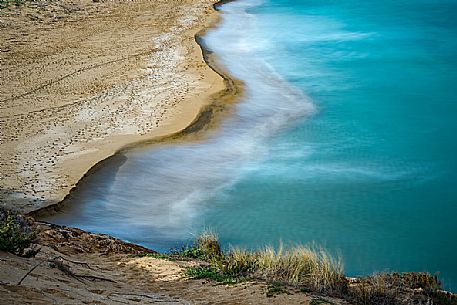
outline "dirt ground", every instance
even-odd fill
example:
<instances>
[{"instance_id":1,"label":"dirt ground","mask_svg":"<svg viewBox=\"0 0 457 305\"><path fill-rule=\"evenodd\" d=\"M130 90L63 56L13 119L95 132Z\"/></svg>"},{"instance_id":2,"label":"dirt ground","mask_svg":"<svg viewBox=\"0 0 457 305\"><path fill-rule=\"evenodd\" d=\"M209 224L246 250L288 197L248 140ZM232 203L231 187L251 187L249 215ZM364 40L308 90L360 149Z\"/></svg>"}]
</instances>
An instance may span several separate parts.
<instances>
[{"instance_id":1,"label":"dirt ground","mask_svg":"<svg viewBox=\"0 0 457 305\"><path fill-rule=\"evenodd\" d=\"M140 257L136 254L149 250L133 245L124 243L105 235L90 234L80 230L60 227L41 223L38 228L41 232L38 247L42 249L35 258L22 258L0 251L0 304L157 304L270 304L274 305L295 304L309 304L314 299L321 300L325 298L292 291L278 294L272 297L267 297L268 286L263 283L249 282L232 285L221 285L203 280L196 280L185 278L183 270L188 266L196 264L196 261L173 261L149 257ZM334 299L328 300L336 304L344 304Z\"/></svg>"}]
</instances>

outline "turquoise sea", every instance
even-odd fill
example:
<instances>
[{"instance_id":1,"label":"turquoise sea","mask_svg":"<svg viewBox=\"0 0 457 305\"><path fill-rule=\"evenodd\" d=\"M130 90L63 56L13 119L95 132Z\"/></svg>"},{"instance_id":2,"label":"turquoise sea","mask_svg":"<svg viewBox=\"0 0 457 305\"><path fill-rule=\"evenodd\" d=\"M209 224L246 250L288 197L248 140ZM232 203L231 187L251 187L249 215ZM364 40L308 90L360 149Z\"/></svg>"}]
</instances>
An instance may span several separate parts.
<instances>
[{"instance_id":1,"label":"turquoise sea","mask_svg":"<svg viewBox=\"0 0 457 305\"><path fill-rule=\"evenodd\" d=\"M264 0L240 0L223 6L223 22L203 39L205 46L219 56L219 60L233 75L246 83L247 91L235 111L209 139L189 144L142 147L124 153L125 161L118 167L103 167L86 180L74 195L67 210L46 220L110 234L164 251L190 241L201 230L208 227L217 232L224 246L233 245L254 248L281 242L286 245L315 243L342 257L347 275L362 275L385 270L439 272L446 288L457 292L457 17L457 0L378 0L368 1Z\"/></svg>"}]
</instances>

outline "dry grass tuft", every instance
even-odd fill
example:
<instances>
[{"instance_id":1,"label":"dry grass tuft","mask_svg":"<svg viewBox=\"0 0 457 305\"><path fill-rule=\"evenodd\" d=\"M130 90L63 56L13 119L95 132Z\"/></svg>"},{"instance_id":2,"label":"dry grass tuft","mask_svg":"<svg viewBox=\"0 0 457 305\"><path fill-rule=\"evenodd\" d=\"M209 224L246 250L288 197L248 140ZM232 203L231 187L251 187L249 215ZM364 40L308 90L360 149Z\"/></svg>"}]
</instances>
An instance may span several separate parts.
<instances>
[{"instance_id":1,"label":"dry grass tuft","mask_svg":"<svg viewBox=\"0 0 457 305\"><path fill-rule=\"evenodd\" d=\"M457 304L457 297L446 293L441 290L439 281L436 276L433 276L428 273L409 272L407 273L381 273L359 279L357 283L350 286L347 296L347 299L357 304L365 305L372 304L378 305L391 304L444 304Z\"/></svg>"},{"instance_id":2,"label":"dry grass tuft","mask_svg":"<svg viewBox=\"0 0 457 305\"><path fill-rule=\"evenodd\" d=\"M206 231L196 241L195 245L198 252L201 253L203 258L211 262L212 266L217 269L219 273L229 277L248 278L258 278L266 280L270 282L282 282L288 285L292 285L313 291L339 293L346 290L348 284L346 279L343 274L343 269L341 260L334 260L324 249L298 246L285 250L282 244L277 251L272 247L267 247L262 250L251 252L243 249L233 248L226 256L221 250L217 237L214 233Z\"/></svg>"},{"instance_id":3,"label":"dry grass tuft","mask_svg":"<svg viewBox=\"0 0 457 305\"><path fill-rule=\"evenodd\" d=\"M205 230L197 239L196 242L196 247L200 252L202 254L203 258L211 260L218 259L223 255L218 239L217 235L213 232L209 230Z\"/></svg>"},{"instance_id":4,"label":"dry grass tuft","mask_svg":"<svg viewBox=\"0 0 457 305\"><path fill-rule=\"evenodd\" d=\"M250 270L254 272L257 276L275 281L281 281L291 285L302 286L314 291L331 291L335 292L347 288L347 282L343 274L343 268L340 260L334 260L324 249L313 248L302 246L297 246L287 250L281 245L277 251L271 247L267 247L260 251L252 253L244 252L244 255L239 255L234 256L233 253L241 253L240 249L228 255L234 260L238 260L238 265L251 265ZM239 262L241 258L243 262Z\"/></svg>"},{"instance_id":5,"label":"dry grass tuft","mask_svg":"<svg viewBox=\"0 0 457 305\"><path fill-rule=\"evenodd\" d=\"M440 291L440 284L435 276L425 273L387 273L356 279L350 282L343 274L343 265L341 259L332 257L324 249L316 247L297 246L285 249L281 244L277 250L272 247L266 247L261 250L253 252L233 247L226 255L222 251L216 235L212 232L206 231L196 241L194 247L186 250L184 254L190 253L199 258L206 260L209 264L190 268L186 274L191 278L205 278L227 284L234 284L247 279L260 279L270 284L267 294L273 295L287 291L286 286L292 286L306 292L317 292L323 295L340 297L353 304L366 305L370 304L375 305L432 304L457 305L457 299L454 295Z\"/></svg>"}]
</instances>

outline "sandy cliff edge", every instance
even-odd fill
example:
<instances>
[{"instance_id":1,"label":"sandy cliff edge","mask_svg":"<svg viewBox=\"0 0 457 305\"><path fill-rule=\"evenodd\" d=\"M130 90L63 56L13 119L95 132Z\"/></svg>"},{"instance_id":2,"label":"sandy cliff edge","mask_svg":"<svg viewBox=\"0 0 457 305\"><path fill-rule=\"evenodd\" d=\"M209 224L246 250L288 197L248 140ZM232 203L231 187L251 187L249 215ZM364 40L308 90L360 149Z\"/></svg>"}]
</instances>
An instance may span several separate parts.
<instances>
[{"instance_id":1,"label":"sandy cliff edge","mask_svg":"<svg viewBox=\"0 0 457 305\"><path fill-rule=\"evenodd\" d=\"M202 279L192 280L184 277L184 270L191 266L195 266L202 263L194 260L168 260L152 257L139 257L139 253L153 253L153 251L131 244L126 243L106 235L88 233L81 230L41 223L36 223L39 232L39 252L34 258L24 258L0 251L0 304L80 304L84 303L97 304L273 304L309 304L313 300L323 300L320 296L298 293L281 293L272 297L267 297L268 287L266 283L249 281L233 285L222 285ZM326 298L333 304L345 304L339 300Z\"/></svg>"}]
</instances>

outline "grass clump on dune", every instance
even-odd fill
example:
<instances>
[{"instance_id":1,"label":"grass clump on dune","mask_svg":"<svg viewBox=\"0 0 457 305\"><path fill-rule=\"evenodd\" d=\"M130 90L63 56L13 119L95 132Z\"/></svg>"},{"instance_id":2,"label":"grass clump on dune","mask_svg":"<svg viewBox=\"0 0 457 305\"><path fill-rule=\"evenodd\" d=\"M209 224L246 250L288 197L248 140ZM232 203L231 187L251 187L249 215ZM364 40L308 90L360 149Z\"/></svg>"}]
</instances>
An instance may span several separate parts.
<instances>
[{"instance_id":1,"label":"grass clump on dune","mask_svg":"<svg viewBox=\"0 0 457 305\"><path fill-rule=\"evenodd\" d=\"M302 246L297 246L287 250L285 250L281 245L277 251L272 247L267 247L261 250L252 252L235 248L230 251L219 264L220 269L224 272L233 276L237 274L247 277L257 278L275 282L282 282L286 284L301 287L304 289L321 292L335 292L346 289L347 282L343 274L343 269L340 261L332 259L328 253L322 249L315 249Z\"/></svg>"},{"instance_id":2,"label":"grass clump on dune","mask_svg":"<svg viewBox=\"0 0 457 305\"><path fill-rule=\"evenodd\" d=\"M185 253L198 253L198 257L208 262L211 266L195 267L191 268L187 275L194 278L203 278L205 274L211 279L218 281L230 279L234 282L246 279L260 279L272 282L280 282L314 291L325 292L336 292L346 289L347 285L346 279L343 275L343 270L341 262L333 259L322 249L314 249L301 246L294 247L285 251L282 246L277 250L271 247L267 247L261 250L252 252L234 247L226 255L222 251L216 235L210 232L206 232L197 238L194 249Z\"/></svg>"},{"instance_id":3,"label":"grass clump on dune","mask_svg":"<svg viewBox=\"0 0 457 305\"><path fill-rule=\"evenodd\" d=\"M212 261L219 260L223 255L218 239L216 234L211 231L204 231L201 235L197 237L192 245L187 245L177 250L172 250L170 256L176 258L181 258L199 259L207 261Z\"/></svg>"},{"instance_id":4,"label":"grass clump on dune","mask_svg":"<svg viewBox=\"0 0 457 305\"><path fill-rule=\"evenodd\" d=\"M340 260L334 260L324 249L317 249L301 246L297 246L285 251L282 246L277 251L270 246L254 254L258 263L257 272L265 278L271 278L291 284L305 287L315 291L323 292L326 291L339 291L346 288L347 283L346 279L343 275L343 267Z\"/></svg>"},{"instance_id":5,"label":"grass clump on dune","mask_svg":"<svg viewBox=\"0 0 457 305\"><path fill-rule=\"evenodd\" d=\"M200 252L203 257L208 260L216 260L222 259L223 255L219 241L217 236L214 232L210 231L206 231L196 239L196 247Z\"/></svg>"},{"instance_id":6,"label":"grass clump on dune","mask_svg":"<svg viewBox=\"0 0 457 305\"><path fill-rule=\"evenodd\" d=\"M417 272L397 273L382 273L358 279L350 288L348 292L348 298L357 304L361 304L365 305L372 304L441 304L446 305L457 304L457 298L455 295L442 291L437 277L425 272Z\"/></svg>"},{"instance_id":7,"label":"grass clump on dune","mask_svg":"<svg viewBox=\"0 0 457 305\"><path fill-rule=\"evenodd\" d=\"M394 305L413 304L432 304L457 305L457 297L452 294L442 291L437 277L426 273L387 273L349 280L344 276L342 263L340 259L336 259L331 256L322 248L314 247L297 246L286 249L281 245L277 250L272 247L268 247L257 251L249 251L238 248L233 248L226 254L222 252L216 235L210 232L206 232L197 238L193 246L184 252L189 258L189 254L204 261L201 265L188 268L186 274L189 278L207 279L226 284L232 284L247 280L261 280L268 284L267 296L273 296L278 293L284 293L288 291L288 287L327 296L339 297L353 304L367 305L371 304L376 305L390 304Z\"/></svg>"}]
</instances>

